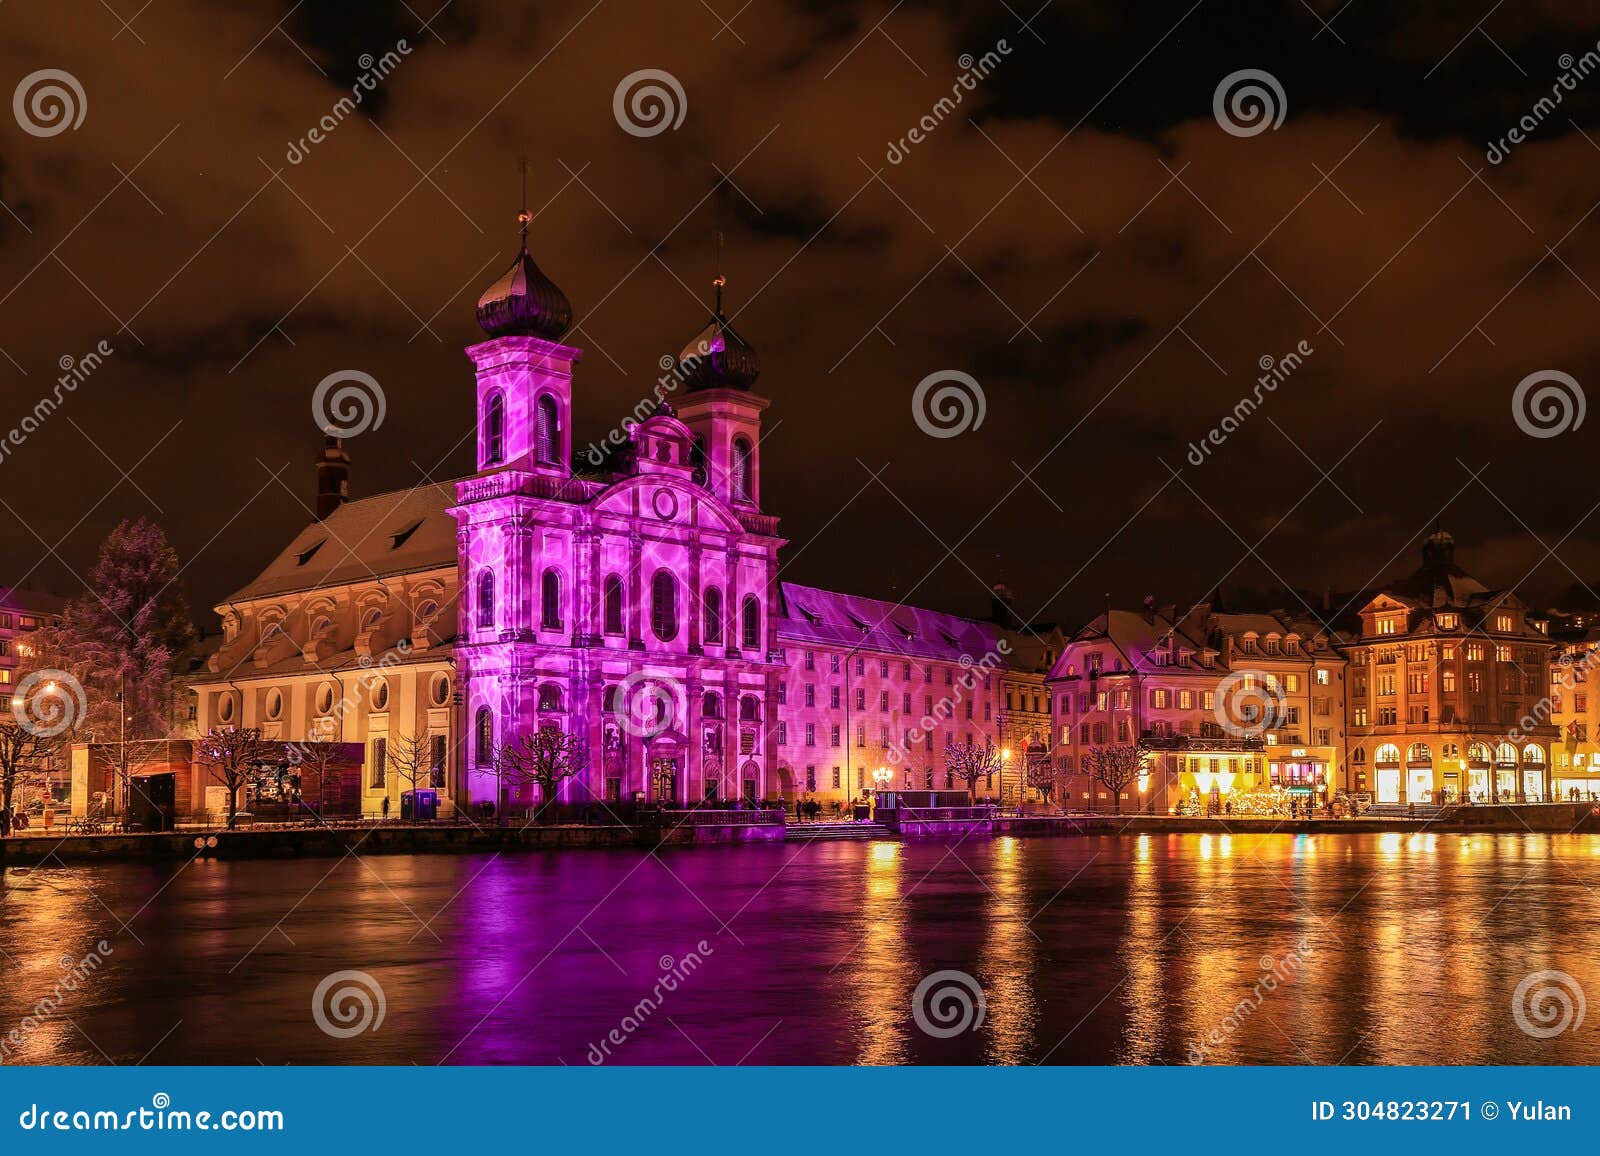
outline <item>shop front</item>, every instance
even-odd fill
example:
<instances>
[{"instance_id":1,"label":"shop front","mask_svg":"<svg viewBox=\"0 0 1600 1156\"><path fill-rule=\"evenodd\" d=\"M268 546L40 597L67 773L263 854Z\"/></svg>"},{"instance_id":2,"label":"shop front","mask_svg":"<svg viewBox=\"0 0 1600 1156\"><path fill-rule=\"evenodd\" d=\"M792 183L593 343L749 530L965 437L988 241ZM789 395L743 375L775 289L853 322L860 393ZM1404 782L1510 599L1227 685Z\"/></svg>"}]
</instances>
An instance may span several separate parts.
<instances>
[{"instance_id":1,"label":"shop front","mask_svg":"<svg viewBox=\"0 0 1600 1156\"><path fill-rule=\"evenodd\" d=\"M1271 784L1286 791L1293 801L1320 806L1326 803L1330 777L1328 760L1303 748L1288 748L1277 757L1269 759L1269 776Z\"/></svg>"}]
</instances>

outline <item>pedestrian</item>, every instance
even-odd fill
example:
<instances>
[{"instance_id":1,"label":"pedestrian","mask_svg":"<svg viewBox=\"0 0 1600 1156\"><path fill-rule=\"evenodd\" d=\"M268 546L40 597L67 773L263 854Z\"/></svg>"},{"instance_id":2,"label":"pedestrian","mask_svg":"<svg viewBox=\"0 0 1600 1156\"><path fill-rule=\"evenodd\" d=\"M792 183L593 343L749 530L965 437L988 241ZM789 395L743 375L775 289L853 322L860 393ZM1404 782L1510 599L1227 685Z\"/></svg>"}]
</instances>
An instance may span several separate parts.
<instances>
[{"instance_id":1,"label":"pedestrian","mask_svg":"<svg viewBox=\"0 0 1600 1156\"><path fill-rule=\"evenodd\" d=\"M381 801L382 817L384 821L388 820L390 812L390 799L386 794Z\"/></svg>"}]
</instances>

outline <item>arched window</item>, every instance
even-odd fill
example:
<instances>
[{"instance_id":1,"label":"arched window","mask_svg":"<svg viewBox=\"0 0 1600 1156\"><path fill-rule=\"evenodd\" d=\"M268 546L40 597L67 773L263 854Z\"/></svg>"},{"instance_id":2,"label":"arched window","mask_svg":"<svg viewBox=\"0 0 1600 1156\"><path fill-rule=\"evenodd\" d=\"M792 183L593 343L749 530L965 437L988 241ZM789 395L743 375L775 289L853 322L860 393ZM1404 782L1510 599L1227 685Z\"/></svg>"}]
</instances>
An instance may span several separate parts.
<instances>
[{"instance_id":1,"label":"arched window","mask_svg":"<svg viewBox=\"0 0 1600 1156\"><path fill-rule=\"evenodd\" d=\"M706 718L712 719L721 718L721 703L720 696L714 692L707 692L703 699L703 713Z\"/></svg>"},{"instance_id":2,"label":"arched window","mask_svg":"<svg viewBox=\"0 0 1600 1156\"><path fill-rule=\"evenodd\" d=\"M760 713L759 703L755 696L745 694L740 701L740 717L742 721L759 721Z\"/></svg>"},{"instance_id":3,"label":"arched window","mask_svg":"<svg viewBox=\"0 0 1600 1156\"><path fill-rule=\"evenodd\" d=\"M651 619L653 632L661 641L669 641L676 637L678 630L678 620L676 603L677 589L676 580L670 571L663 569L657 571L652 580Z\"/></svg>"},{"instance_id":4,"label":"arched window","mask_svg":"<svg viewBox=\"0 0 1600 1156\"><path fill-rule=\"evenodd\" d=\"M561 628L561 583L559 573L553 569L548 569L543 573L541 588L541 624L543 628L554 630Z\"/></svg>"},{"instance_id":5,"label":"arched window","mask_svg":"<svg viewBox=\"0 0 1600 1156\"><path fill-rule=\"evenodd\" d=\"M1393 765L1398 765L1400 758L1400 750L1396 744L1389 743L1382 745L1376 749L1374 762L1380 765L1388 764Z\"/></svg>"},{"instance_id":6,"label":"arched window","mask_svg":"<svg viewBox=\"0 0 1600 1156\"><path fill-rule=\"evenodd\" d=\"M741 436L734 439L732 444L731 487L734 499L749 502L752 498L752 449L749 440Z\"/></svg>"},{"instance_id":7,"label":"arched window","mask_svg":"<svg viewBox=\"0 0 1600 1156\"><path fill-rule=\"evenodd\" d=\"M1529 744L1524 746L1522 753L1522 760L1525 765L1543 765L1545 761L1545 755L1542 748L1534 744Z\"/></svg>"},{"instance_id":8,"label":"arched window","mask_svg":"<svg viewBox=\"0 0 1600 1156\"><path fill-rule=\"evenodd\" d=\"M742 609L742 644L745 649L758 649L760 644L760 611L758 599L752 595L744 599Z\"/></svg>"},{"instance_id":9,"label":"arched window","mask_svg":"<svg viewBox=\"0 0 1600 1156\"><path fill-rule=\"evenodd\" d=\"M1499 743L1496 748L1496 763L1508 765L1515 765L1517 761L1517 751L1512 743Z\"/></svg>"},{"instance_id":10,"label":"arched window","mask_svg":"<svg viewBox=\"0 0 1600 1156\"><path fill-rule=\"evenodd\" d=\"M722 622L722 596L719 588L711 587L704 594L703 635L703 643L708 646L721 645L723 629Z\"/></svg>"},{"instance_id":11,"label":"arched window","mask_svg":"<svg viewBox=\"0 0 1600 1156\"><path fill-rule=\"evenodd\" d=\"M1366 762L1366 754L1364 748L1356 747L1351 755L1351 761L1353 765L1364 766Z\"/></svg>"},{"instance_id":12,"label":"arched window","mask_svg":"<svg viewBox=\"0 0 1600 1156\"><path fill-rule=\"evenodd\" d=\"M363 633L373 631L377 629L382 619L382 611L378 608L374 607L365 612L362 619L361 629Z\"/></svg>"},{"instance_id":13,"label":"arched window","mask_svg":"<svg viewBox=\"0 0 1600 1156\"><path fill-rule=\"evenodd\" d=\"M552 465L559 463L560 433L558 422L558 412L555 400L548 395L539 398L536 409L535 449L537 459L540 464Z\"/></svg>"},{"instance_id":14,"label":"arched window","mask_svg":"<svg viewBox=\"0 0 1600 1156\"><path fill-rule=\"evenodd\" d=\"M609 684L604 687L602 700L603 710L609 713L614 713L619 707L620 686L616 684Z\"/></svg>"},{"instance_id":15,"label":"arched window","mask_svg":"<svg viewBox=\"0 0 1600 1156\"><path fill-rule=\"evenodd\" d=\"M485 706L477 712L475 723L475 758L478 765L485 766L492 764L494 745L494 722L492 712Z\"/></svg>"},{"instance_id":16,"label":"arched window","mask_svg":"<svg viewBox=\"0 0 1600 1156\"><path fill-rule=\"evenodd\" d=\"M484 459L486 464L497 464L504 460L504 440L505 420L503 395L496 393L491 395L486 405L484 423Z\"/></svg>"},{"instance_id":17,"label":"arched window","mask_svg":"<svg viewBox=\"0 0 1600 1156\"><path fill-rule=\"evenodd\" d=\"M1432 755L1429 746L1425 743L1416 743L1411 745L1408 752L1408 762L1412 764L1432 764Z\"/></svg>"},{"instance_id":18,"label":"arched window","mask_svg":"<svg viewBox=\"0 0 1600 1156\"><path fill-rule=\"evenodd\" d=\"M489 569L480 573L477 590L477 626L482 629L492 628L495 624L495 584L493 572Z\"/></svg>"},{"instance_id":19,"label":"arched window","mask_svg":"<svg viewBox=\"0 0 1600 1156\"><path fill-rule=\"evenodd\" d=\"M543 711L559 711L561 707L561 697L559 688L553 684L547 683L539 687L538 694L538 710Z\"/></svg>"},{"instance_id":20,"label":"arched window","mask_svg":"<svg viewBox=\"0 0 1600 1156\"><path fill-rule=\"evenodd\" d=\"M624 634L623 617L623 606L624 592L622 579L614 574L605 578L603 598L603 629L606 634L619 635Z\"/></svg>"},{"instance_id":21,"label":"arched window","mask_svg":"<svg viewBox=\"0 0 1600 1156\"><path fill-rule=\"evenodd\" d=\"M1490 760L1490 752L1488 746L1481 742L1473 742L1468 749L1468 761L1472 764L1487 764Z\"/></svg>"}]
</instances>

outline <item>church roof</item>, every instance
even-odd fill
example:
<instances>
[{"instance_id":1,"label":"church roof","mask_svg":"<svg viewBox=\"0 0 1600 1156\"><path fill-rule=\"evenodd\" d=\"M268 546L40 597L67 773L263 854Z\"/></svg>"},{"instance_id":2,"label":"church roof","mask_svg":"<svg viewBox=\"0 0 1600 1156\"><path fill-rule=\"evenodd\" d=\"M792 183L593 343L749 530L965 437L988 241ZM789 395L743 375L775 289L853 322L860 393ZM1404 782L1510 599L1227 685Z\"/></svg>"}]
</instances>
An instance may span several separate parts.
<instances>
[{"instance_id":1,"label":"church roof","mask_svg":"<svg viewBox=\"0 0 1600 1156\"><path fill-rule=\"evenodd\" d=\"M906 606L901 604L784 582L779 584L777 632L780 642L849 648L957 663L965 656L974 664L995 650L999 632L993 623L979 622L952 614Z\"/></svg>"},{"instance_id":2,"label":"church roof","mask_svg":"<svg viewBox=\"0 0 1600 1156\"><path fill-rule=\"evenodd\" d=\"M325 519L309 523L258 576L225 601L238 602L428 570L454 569L457 563L456 521L448 512L455 502L454 483L433 483L401 491L394 491L344 503Z\"/></svg>"}]
</instances>

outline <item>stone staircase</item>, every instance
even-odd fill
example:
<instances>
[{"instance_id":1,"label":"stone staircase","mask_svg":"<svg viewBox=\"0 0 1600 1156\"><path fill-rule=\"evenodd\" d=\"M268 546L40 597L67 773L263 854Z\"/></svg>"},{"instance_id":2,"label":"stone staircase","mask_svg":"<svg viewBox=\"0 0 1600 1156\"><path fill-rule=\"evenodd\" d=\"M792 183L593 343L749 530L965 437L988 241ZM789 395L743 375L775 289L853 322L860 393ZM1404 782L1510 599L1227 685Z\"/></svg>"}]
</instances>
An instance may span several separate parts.
<instances>
[{"instance_id":1,"label":"stone staircase","mask_svg":"<svg viewBox=\"0 0 1600 1156\"><path fill-rule=\"evenodd\" d=\"M793 823L786 825L785 841L796 842L858 840L890 838L887 826L878 822L840 821L836 822Z\"/></svg>"}]
</instances>

